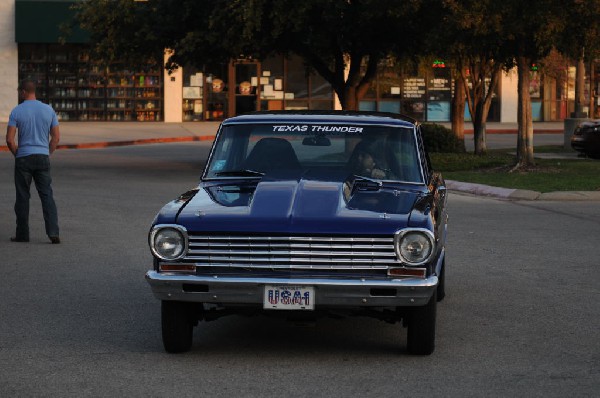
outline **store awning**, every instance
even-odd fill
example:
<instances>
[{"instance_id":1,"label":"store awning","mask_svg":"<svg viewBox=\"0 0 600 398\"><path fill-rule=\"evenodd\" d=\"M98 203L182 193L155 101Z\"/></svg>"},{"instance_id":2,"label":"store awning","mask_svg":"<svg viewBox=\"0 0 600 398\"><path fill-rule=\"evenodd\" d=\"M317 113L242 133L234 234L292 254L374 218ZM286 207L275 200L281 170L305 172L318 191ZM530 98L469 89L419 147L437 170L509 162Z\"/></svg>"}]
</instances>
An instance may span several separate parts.
<instances>
[{"instance_id":1,"label":"store awning","mask_svg":"<svg viewBox=\"0 0 600 398\"><path fill-rule=\"evenodd\" d=\"M16 0L15 5L15 38L17 43L59 43L61 38L65 39L66 43L87 43L90 35L74 23L75 12L71 7L77 1L69 0L52 0L48 1L34 0Z\"/></svg>"}]
</instances>

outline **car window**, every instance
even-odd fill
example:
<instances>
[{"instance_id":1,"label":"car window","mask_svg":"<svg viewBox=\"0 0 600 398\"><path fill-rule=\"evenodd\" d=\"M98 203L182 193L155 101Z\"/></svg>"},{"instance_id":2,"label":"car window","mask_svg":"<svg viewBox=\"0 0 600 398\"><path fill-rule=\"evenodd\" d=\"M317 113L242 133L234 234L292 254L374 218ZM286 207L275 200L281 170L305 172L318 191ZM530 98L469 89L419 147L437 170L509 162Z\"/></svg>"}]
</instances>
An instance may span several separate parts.
<instances>
[{"instance_id":1,"label":"car window","mask_svg":"<svg viewBox=\"0 0 600 398\"><path fill-rule=\"evenodd\" d=\"M255 178L264 176L297 178L304 176L315 178L336 178L343 180L349 175L355 175L382 180L393 180L420 183L422 180L414 129L402 127L359 125L299 124L250 124L225 126L219 134L204 177L211 178L229 177L233 176Z\"/></svg>"}]
</instances>

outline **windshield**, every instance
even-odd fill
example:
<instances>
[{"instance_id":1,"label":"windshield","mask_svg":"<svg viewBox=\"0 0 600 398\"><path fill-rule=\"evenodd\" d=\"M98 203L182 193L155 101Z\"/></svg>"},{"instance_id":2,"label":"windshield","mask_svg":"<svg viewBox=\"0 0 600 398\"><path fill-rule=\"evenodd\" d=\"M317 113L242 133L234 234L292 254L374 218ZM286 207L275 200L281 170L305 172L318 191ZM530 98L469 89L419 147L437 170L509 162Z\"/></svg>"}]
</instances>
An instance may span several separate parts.
<instances>
[{"instance_id":1,"label":"windshield","mask_svg":"<svg viewBox=\"0 0 600 398\"><path fill-rule=\"evenodd\" d=\"M274 178L339 178L343 180L351 175L373 179L420 183L422 181L413 128L361 125L295 124L284 124L245 124L225 126L219 137L207 168L206 178L262 178L266 176Z\"/></svg>"}]
</instances>

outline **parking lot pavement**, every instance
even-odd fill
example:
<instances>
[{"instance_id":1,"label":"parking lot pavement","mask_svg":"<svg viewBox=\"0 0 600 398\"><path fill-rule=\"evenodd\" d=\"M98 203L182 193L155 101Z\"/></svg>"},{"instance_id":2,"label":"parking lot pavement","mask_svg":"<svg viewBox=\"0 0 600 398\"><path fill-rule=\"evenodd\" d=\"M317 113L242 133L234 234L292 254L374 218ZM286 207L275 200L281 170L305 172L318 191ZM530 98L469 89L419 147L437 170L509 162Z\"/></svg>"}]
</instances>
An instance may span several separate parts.
<instances>
[{"instance_id":1,"label":"parking lot pavement","mask_svg":"<svg viewBox=\"0 0 600 398\"><path fill-rule=\"evenodd\" d=\"M581 202L576 206L560 201L509 201L455 194L449 195L450 224L447 249L447 297L439 304L436 350L430 357L414 357L406 353L406 330L399 325L366 318L324 318L311 326L280 322L277 318L232 316L201 324L195 329L193 350L181 355L165 354L161 342L160 302L154 298L143 274L153 266L147 239L150 222L162 206L196 183L210 149L209 141L82 150L59 151L53 161L53 180L61 225L62 245L50 245L45 236L39 198L31 197L31 243L19 244L8 241L14 227L12 170L13 160L7 152L0 153L0 197L7 205L0 208L0 252L0 370L0 397L159 397L182 396L230 397L234 395L265 397L297 396L422 397L594 397L600 389L600 368L597 237L600 233L600 202Z\"/></svg>"}]
</instances>

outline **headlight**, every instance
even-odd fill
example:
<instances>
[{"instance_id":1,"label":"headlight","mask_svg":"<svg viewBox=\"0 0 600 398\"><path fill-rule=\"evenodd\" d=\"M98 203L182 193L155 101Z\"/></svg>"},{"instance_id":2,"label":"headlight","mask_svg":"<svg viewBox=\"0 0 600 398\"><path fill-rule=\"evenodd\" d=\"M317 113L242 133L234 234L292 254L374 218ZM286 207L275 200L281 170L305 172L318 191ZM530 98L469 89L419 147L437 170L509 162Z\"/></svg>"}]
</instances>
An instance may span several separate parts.
<instances>
[{"instance_id":1,"label":"headlight","mask_svg":"<svg viewBox=\"0 0 600 398\"><path fill-rule=\"evenodd\" d=\"M185 256L187 248L187 232L185 228L177 225L158 225L153 228L150 234L150 248L154 255L160 259L165 260L175 260Z\"/></svg>"},{"instance_id":2,"label":"headlight","mask_svg":"<svg viewBox=\"0 0 600 398\"><path fill-rule=\"evenodd\" d=\"M435 243L433 235L430 231L423 229L410 229L397 232L394 239L396 254L401 262L411 266L417 266L428 262L434 253Z\"/></svg>"}]
</instances>

